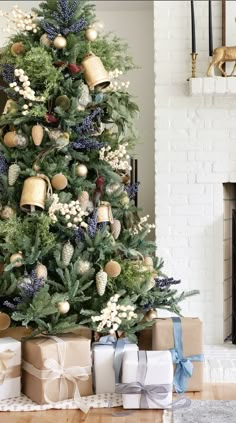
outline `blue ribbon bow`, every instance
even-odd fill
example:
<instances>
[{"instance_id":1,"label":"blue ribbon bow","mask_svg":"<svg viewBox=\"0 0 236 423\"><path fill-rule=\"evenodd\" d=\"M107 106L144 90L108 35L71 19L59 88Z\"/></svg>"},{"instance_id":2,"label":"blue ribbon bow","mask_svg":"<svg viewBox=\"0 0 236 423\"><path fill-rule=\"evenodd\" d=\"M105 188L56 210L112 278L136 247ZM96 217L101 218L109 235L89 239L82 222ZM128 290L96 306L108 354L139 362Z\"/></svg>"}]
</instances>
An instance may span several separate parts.
<instances>
[{"instance_id":1,"label":"blue ribbon bow","mask_svg":"<svg viewBox=\"0 0 236 423\"><path fill-rule=\"evenodd\" d=\"M175 365L176 363L176 368L173 383L175 387L177 393L181 393L187 390L187 379L192 376L193 372L193 366L192 362L197 361L204 362L204 355L202 354L192 355L187 357L183 357L182 329L181 319L178 317L172 317L173 324L174 344L174 348L169 350L172 355L172 360Z\"/></svg>"}]
</instances>

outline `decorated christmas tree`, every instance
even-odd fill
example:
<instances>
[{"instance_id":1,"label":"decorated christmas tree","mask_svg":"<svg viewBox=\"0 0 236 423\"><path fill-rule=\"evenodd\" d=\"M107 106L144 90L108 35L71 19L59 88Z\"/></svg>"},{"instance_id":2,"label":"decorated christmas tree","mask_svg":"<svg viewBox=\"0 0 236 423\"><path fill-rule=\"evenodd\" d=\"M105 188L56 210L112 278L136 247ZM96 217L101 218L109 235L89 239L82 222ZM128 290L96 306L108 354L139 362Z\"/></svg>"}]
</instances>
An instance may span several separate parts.
<instances>
[{"instance_id":1,"label":"decorated christmas tree","mask_svg":"<svg viewBox=\"0 0 236 423\"><path fill-rule=\"evenodd\" d=\"M48 0L41 3L38 10L26 14L15 5L11 15L5 15L9 24L14 24L16 32L1 51L0 72L4 82L2 88L8 98L0 121L0 204L0 328L6 327L10 320L13 326L29 326L37 333L60 333L83 324L98 332L124 332L132 338L155 317L155 309L163 308L180 314L179 302L195 292L181 292L170 286L180 282L168 277L162 273L163 261L157 257L155 243L146 239L153 226L134 203L139 183L130 179L132 147L138 142L134 125L139 110L128 91L128 84L125 79L125 72L134 69L132 58L127 55L127 46L119 38L104 34L101 23L96 21L94 6L82 0Z\"/></svg>"}]
</instances>

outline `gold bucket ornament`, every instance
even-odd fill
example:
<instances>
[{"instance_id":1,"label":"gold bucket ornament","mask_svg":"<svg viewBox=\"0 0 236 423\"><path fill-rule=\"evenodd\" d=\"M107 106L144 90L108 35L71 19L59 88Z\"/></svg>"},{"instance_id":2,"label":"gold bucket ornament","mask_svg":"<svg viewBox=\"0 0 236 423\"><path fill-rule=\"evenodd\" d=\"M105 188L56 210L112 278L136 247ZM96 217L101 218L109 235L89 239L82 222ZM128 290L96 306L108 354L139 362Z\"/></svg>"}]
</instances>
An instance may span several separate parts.
<instances>
[{"instance_id":1,"label":"gold bucket ornament","mask_svg":"<svg viewBox=\"0 0 236 423\"><path fill-rule=\"evenodd\" d=\"M110 85L110 81L108 73L104 67L104 66L100 58L96 56L92 53L89 53L84 59L82 63L84 70L84 77L86 82L89 87L89 89L93 90L95 88L100 88L102 89L107 87Z\"/></svg>"},{"instance_id":2,"label":"gold bucket ornament","mask_svg":"<svg viewBox=\"0 0 236 423\"><path fill-rule=\"evenodd\" d=\"M37 206L40 209L44 209L45 205L46 197L52 195L52 189L50 181L46 175L42 174L37 174L36 176L32 176L26 179L24 182L23 188L21 196L20 205L21 209L26 212L31 212L35 211Z\"/></svg>"},{"instance_id":3,"label":"gold bucket ornament","mask_svg":"<svg viewBox=\"0 0 236 423\"><path fill-rule=\"evenodd\" d=\"M97 223L99 223L108 222L112 224L114 222L112 212L110 203L106 201L102 201L98 207Z\"/></svg>"}]
</instances>

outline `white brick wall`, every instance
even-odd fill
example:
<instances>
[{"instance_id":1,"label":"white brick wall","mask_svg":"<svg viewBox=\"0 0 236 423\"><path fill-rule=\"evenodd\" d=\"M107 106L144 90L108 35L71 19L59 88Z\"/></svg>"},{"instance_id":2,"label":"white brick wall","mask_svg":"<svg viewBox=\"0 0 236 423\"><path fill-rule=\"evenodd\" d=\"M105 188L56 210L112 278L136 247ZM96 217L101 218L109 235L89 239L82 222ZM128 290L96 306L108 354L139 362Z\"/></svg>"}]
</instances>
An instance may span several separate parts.
<instances>
[{"instance_id":1,"label":"white brick wall","mask_svg":"<svg viewBox=\"0 0 236 423\"><path fill-rule=\"evenodd\" d=\"M203 319L205 326L205 339L207 343L223 343L223 323L224 317L223 302L223 210L223 182L236 182L236 97L218 96L189 96L189 84L187 80L191 73L191 35L190 2L185 0L177 1L154 1L155 19L155 66L156 114L155 118L156 134L156 232L159 256L165 259L165 270L169 275L182 280L179 289L200 289L201 294L186 301L182 305L183 313L188 316L196 315ZM208 65L208 1L194 1L195 8L196 30L198 59L197 64L197 76L201 77L205 76ZM221 2L213 2L214 47L221 46Z\"/></svg>"}]
</instances>

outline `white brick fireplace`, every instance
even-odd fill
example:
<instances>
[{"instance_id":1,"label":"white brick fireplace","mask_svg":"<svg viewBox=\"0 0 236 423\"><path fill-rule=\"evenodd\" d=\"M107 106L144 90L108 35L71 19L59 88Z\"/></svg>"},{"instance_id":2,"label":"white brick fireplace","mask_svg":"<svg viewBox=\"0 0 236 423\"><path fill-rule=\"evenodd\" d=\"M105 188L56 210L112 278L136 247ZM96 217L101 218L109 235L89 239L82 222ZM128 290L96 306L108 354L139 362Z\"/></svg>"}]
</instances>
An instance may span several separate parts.
<instances>
[{"instance_id":1,"label":"white brick fireplace","mask_svg":"<svg viewBox=\"0 0 236 423\"><path fill-rule=\"evenodd\" d=\"M225 252L231 235L225 221L224 210L227 206L231 214L232 202L226 206L228 193L232 188L227 183L236 183L236 96L210 95L189 96L189 84L187 80L191 74L191 46L190 1L172 1L155 1L155 52L156 98L155 103L156 147L156 215L158 254L164 258L166 274L182 280L179 290L200 289L200 295L191 298L182 304L183 315L198 316L205 322L205 343L222 343L227 334L230 317L229 301L230 289L224 271L230 272L229 256ZM197 64L197 76L205 76L208 65L208 40L207 1L195 1L196 36L198 57ZM213 17L214 47L221 46L221 2L216 0L213 4Z\"/></svg>"}]
</instances>

